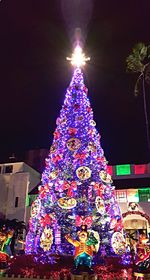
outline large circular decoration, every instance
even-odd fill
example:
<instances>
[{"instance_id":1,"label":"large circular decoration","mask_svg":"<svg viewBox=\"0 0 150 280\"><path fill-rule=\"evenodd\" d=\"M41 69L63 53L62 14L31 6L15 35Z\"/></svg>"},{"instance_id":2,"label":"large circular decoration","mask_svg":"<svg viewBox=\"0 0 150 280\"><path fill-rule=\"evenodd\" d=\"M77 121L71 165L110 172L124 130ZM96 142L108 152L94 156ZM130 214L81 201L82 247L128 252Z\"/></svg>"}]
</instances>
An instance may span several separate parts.
<instances>
[{"instance_id":1,"label":"large circular decoration","mask_svg":"<svg viewBox=\"0 0 150 280\"><path fill-rule=\"evenodd\" d=\"M52 180L56 179L58 175L59 171L59 170L56 169L56 170L51 171L49 175L49 179Z\"/></svg>"},{"instance_id":2,"label":"large circular decoration","mask_svg":"<svg viewBox=\"0 0 150 280\"><path fill-rule=\"evenodd\" d=\"M102 215L105 213L105 207L104 200L99 196L97 196L95 202L96 208L98 212Z\"/></svg>"},{"instance_id":3,"label":"large circular decoration","mask_svg":"<svg viewBox=\"0 0 150 280\"><path fill-rule=\"evenodd\" d=\"M56 149L57 151L57 145L58 147L57 143L56 143L52 144L52 146L50 148L50 153L55 153Z\"/></svg>"},{"instance_id":4,"label":"large circular decoration","mask_svg":"<svg viewBox=\"0 0 150 280\"><path fill-rule=\"evenodd\" d=\"M59 199L58 202L59 207L63 208L64 209L71 209L75 207L77 203L77 201L73 198L67 197L63 197Z\"/></svg>"},{"instance_id":5,"label":"large circular decoration","mask_svg":"<svg viewBox=\"0 0 150 280\"><path fill-rule=\"evenodd\" d=\"M123 234L119 232L115 232L112 236L111 240L111 244L113 249L115 253L115 254L120 255L124 254L126 251L126 244Z\"/></svg>"},{"instance_id":6,"label":"large circular decoration","mask_svg":"<svg viewBox=\"0 0 150 280\"><path fill-rule=\"evenodd\" d=\"M94 152L94 154L97 150L96 144L94 142L90 141L88 144L88 151Z\"/></svg>"},{"instance_id":7,"label":"large circular decoration","mask_svg":"<svg viewBox=\"0 0 150 280\"><path fill-rule=\"evenodd\" d=\"M79 149L81 145L81 141L77 138L70 138L67 142L67 148L72 151L75 151Z\"/></svg>"},{"instance_id":8,"label":"large circular decoration","mask_svg":"<svg viewBox=\"0 0 150 280\"><path fill-rule=\"evenodd\" d=\"M31 209L31 217L34 218L39 214L41 206L41 202L40 199L37 198L32 204Z\"/></svg>"},{"instance_id":9,"label":"large circular decoration","mask_svg":"<svg viewBox=\"0 0 150 280\"><path fill-rule=\"evenodd\" d=\"M65 116L61 121L62 126L63 125L67 123L67 118Z\"/></svg>"},{"instance_id":10,"label":"large circular decoration","mask_svg":"<svg viewBox=\"0 0 150 280\"><path fill-rule=\"evenodd\" d=\"M111 184L113 182L110 174L108 174L105 170L101 170L99 174L100 177L102 181L103 182L107 184Z\"/></svg>"},{"instance_id":11,"label":"large circular decoration","mask_svg":"<svg viewBox=\"0 0 150 280\"><path fill-rule=\"evenodd\" d=\"M84 117L82 114L81 116L77 116L76 119L76 120L80 122L83 121Z\"/></svg>"},{"instance_id":12,"label":"large circular decoration","mask_svg":"<svg viewBox=\"0 0 150 280\"><path fill-rule=\"evenodd\" d=\"M79 179L82 180L86 180L90 178L91 176L91 172L90 168L89 168L85 166L83 166L79 167L76 171L76 174Z\"/></svg>"},{"instance_id":13,"label":"large circular decoration","mask_svg":"<svg viewBox=\"0 0 150 280\"><path fill-rule=\"evenodd\" d=\"M90 120L90 125L94 127L95 125L96 127L96 122L94 120Z\"/></svg>"}]
</instances>

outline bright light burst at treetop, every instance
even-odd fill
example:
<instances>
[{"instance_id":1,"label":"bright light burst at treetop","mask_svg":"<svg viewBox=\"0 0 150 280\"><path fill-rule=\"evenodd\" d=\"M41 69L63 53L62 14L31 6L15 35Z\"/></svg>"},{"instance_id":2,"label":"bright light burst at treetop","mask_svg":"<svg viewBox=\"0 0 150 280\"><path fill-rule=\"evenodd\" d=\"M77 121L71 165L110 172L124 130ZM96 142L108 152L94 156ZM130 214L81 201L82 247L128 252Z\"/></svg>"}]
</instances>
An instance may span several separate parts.
<instances>
[{"instance_id":1,"label":"bright light burst at treetop","mask_svg":"<svg viewBox=\"0 0 150 280\"><path fill-rule=\"evenodd\" d=\"M72 54L71 58L67 57L67 60L70 60L72 65L76 67L80 67L84 65L85 65L86 61L89 61L90 59L90 57L86 57L84 53L83 54L82 49L78 44L75 48L73 53Z\"/></svg>"}]
</instances>

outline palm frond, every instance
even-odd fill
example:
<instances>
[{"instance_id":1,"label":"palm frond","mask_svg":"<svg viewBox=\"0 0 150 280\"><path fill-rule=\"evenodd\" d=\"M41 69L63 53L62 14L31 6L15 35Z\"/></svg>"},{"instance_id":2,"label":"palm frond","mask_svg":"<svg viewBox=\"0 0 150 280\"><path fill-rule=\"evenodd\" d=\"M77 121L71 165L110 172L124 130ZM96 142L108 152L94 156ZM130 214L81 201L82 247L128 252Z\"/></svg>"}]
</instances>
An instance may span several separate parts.
<instances>
[{"instance_id":1,"label":"palm frond","mask_svg":"<svg viewBox=\"0 0 150 280\"><path fill-rule=\"evenodd\" d=\"M142 73L144 70L144 64L143 62L147 56L148 51L148 47L143 43L139 43L135 45L133 49L131 54L127 57L126 61L127 65L127 70L137 73Z\"/></svg>"},{"instance_id":2,"label":"palm frond","mask_svg":"<svg viewBox=\"0 0 150 280\"><path fill-rule=\"evenodd\" d=\"M146 57L147 55L147 46L144 45L146 44L139 42L141 43L136 44L133 49L132 51L134 56L142 62Z\"/></svg>"},{"instance_id":3,"label":"palm frond","mask_svg":"<svg viewBox=\"0 0 150 280\"><path fill-rule=\"evenodd\" d=\"M128 56L126 60L127 66L127 70L133 72L138 73L142 73L144 68L144 66L139 59L132 54Z\"/></svg>"}]
</instances>

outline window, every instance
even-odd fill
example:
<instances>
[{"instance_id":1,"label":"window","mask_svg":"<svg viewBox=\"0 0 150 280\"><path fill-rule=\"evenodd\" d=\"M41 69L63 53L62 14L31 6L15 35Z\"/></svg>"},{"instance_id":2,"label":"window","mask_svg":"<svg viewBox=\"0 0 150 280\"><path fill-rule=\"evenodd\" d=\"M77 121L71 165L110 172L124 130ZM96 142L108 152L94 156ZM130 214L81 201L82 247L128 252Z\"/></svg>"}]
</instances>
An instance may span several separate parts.
<instances>
[{"instance_id":1,"label":"window","mask_svg":"<svg viewBox=\"0 0 150 280\"><path fill-rule=\"evenodd\" d=\"M150 189L140 189L142 190L138 190L139 194L139 201L142 202L150 202Z\"/></svg>"},{"instance_id":2,"label":"window","mask_svg":"<svg viewBox=\"0 0 150 280\"><path fill-rule=\"evenodd\" d=\"M12 173L13 171L13 165L7 165L9 166L4 166L4 173Z\"/></svg>"},{"instance_id":3,"label":"window","mask_svg":"<svg viewBox=\"0 0 150 280\"><path fill-rule=\"evenodd\" d=\"M118 202L127 202L127 192L125 191L116 191L116 198Z\"/></svg>"},{"instance_id":4,"label":"window","mask_svg":"<svg viewBox=\"0 0 150 280\"><path fill-rule=\"evenodd\" d=\"M18 206L19 197L16 197L15 200L15 208L19 207Z\"/></svg>"}]
</instances>

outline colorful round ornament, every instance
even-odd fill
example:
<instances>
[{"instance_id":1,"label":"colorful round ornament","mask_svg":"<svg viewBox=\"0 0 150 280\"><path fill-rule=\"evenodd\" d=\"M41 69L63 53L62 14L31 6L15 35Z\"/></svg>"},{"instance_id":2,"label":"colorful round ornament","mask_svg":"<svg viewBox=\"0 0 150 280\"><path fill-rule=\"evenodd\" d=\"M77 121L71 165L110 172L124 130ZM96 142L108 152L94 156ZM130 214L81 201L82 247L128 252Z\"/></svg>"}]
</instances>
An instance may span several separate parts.
<instances>
[{"instance_id":1,"label":"colorful round ornament","mask_svg":"<svg viewBox=\"0 0 150 280\"><path fill-rule=\"evenodd\" d=\"M31 210L31 217L33 218L37 216L39 214L41 206L41 202L40 199L36 198L38 199L34 199L36 200L32 203Z\"/></svg>"},{"instance_id":2,"label":"colorful round ornament","mask_svg":"<svg viewBox=\"0 0 150 280\"><path fill-rule=\"evenodd\" d=\"M77 111L80 107L80 105L78 104L74 104L74 111Z\"/></svg>"},{"instance_id":3,"label":"colorful round ornament","mask_svg":"<svg viewBox=\"0 0 150 280\"><path fill-rule=\"evenodd\" d=\"M59 173L59 170L56 169L56 170L51 171L49 175L49 179L52 180L56 179Z\"/></svg>"},{"instance_id":4,"label":"colorful round ornament","mask_svg":"<svg viewBox=\"0 0 150 280\"><path fill-rule=\"evenodd\" d=\"M80 122L81 121L83 121L84 117L82 116L78 116L77 115L76 120Z\"/></svg>"},{"instance_id":5,"label":"colorful round ornament","mask_svg":"<svg viewBox=\"0 0 150 280\"><path fill-rule=\"evenodd\" d=\"M91 140L88 144L88 151L94 152L94 154L97 150L95 143L94 144Z\"/></svg>"},{"instance_id":6,"label":"colorful round ornament","mask_svg":"<svg viewBox=\"0 0 150 280\"><path fill-rule=\"evenodd\" d=\"M104 200L99 196L97 196L95 200L95 203L97 211L102 215L105 213L105 207Z\"/></svg>"},{"instance_id":7,"label":"colorful round ornament","mask_svg":"<svg viewBox=\"0 0 150 280\"><path fill-rule=\"evenodd\" d=\"M67 148L72 151L75 151L79 149L81 145L81 141L77 138L70 138L67 142Z\"/></svg>"},{"instance_id":8,"label":"colorful round ornament","mask_svg":"<svg viewBox=\"0 0 150 280\"><path fill-rule=\"evenodd\" d=\"M113 182L110 174L108 174L105 170L101 170L99 174L100 177L102 181L103 182L107 184L111 184Z\"/></svg>"},{"instance_id":9,"label":"colorful round ornament","mask_svg":"<svg viewBox=\"0 0 150 280\"><path fill-rule=\"evenodd\" d=\"M115 253L115 254L120 255L124 254L126 251L126 244L123 234L119 232L115 232L112 236L111 240L111 244L113 249Z\"/></svg>"},{"instance_id":10,"label":"colorful round ornament","mask_svg":"<svg viewBox=\"0 0 150 280\"><path fill-rule=\"evenodd\" d=\"M77 203L76 199L68 197L63 197L59 199L58 202L59 207L63 209L71 209L75 207Z\"/></svg>"},{"instance_id":11,"label":"colorful round ornament","mask_svg":"<svg viewBox=\"0 0 150 280\"><path fill-rule=\"evenodd\" d=\"M51 145L53 146L50 147L50 153L55 153L56 149L57 150L58 145L59 144L55 143Z\"/></svg>"},{"instance_id":12,"label":"colorful round ornament","mask_svg":"<svg viewBox=\"0 0 150 280\"><path fill-rule=\"evenodd\" d=\"M91 172L90 168L89 168L86 166L82 166L80 167L76 170L76 174L79 179L82 180L86 180L90 178L91 176Z\"/></svg>"},{"instance_id":13,"label":"colorful round ornament","mask_svg":"<svg viewBox=\"0 0 150 280\"><path fill-rule=\"evenodd\" d=\"M96 122L94 120L90 120L90 125L94 127L95 125L96 127Z\"/></svg>"},{"instance_id":14,"label":"colorful round ornament","mask_svg":"<svg viewBox=\"0 0 150 280\"><path fill-rule=\"evenodd\" d=\"M77 133L77 129L73 127L70 127L68 130L69 134L73 136L74 135Z\"/></svg>"},{"instance_id":15,"label":"colorful round ornament","mask_svg":"<svg viewBox=\"0 0 150 280\"><path fill-rule=\"evenodd\" d=\"M67 123L67 118L65 116L61 121L61 123L62 125Z\"/></svg>"}]
</instances>

